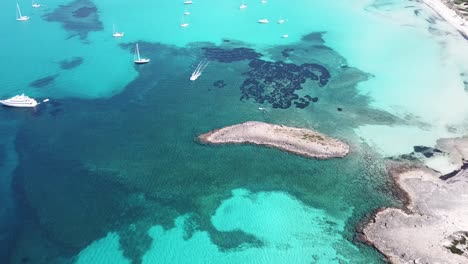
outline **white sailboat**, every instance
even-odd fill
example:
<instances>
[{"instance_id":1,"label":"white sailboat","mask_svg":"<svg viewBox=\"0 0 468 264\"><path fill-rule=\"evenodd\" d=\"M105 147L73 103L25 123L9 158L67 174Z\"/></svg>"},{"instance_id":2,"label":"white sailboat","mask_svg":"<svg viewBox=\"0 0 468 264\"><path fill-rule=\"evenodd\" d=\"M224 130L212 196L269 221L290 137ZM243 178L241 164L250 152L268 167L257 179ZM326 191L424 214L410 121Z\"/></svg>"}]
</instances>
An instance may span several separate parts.
<instances>
[{"instance_id":1,"label":"white sailboat","mask_svg":"<svg viewBox=\"0 0 468 264\"><path fill-rule=\"evenodd\" d=\"M29 17L27 16L23 16L21 13L20 8L17 2L17 16L16 20L19 21L25 21L29 20Z\"/></svg>"},{"instance_id":2,"label":"white sailboat","mask_svg":"<svg viewBox=\"0 0 468 264\"><path fill-rule=\"evenodd\" d=\"M277 23L280 24L286 23L285 22L286 20L280 16L280 18Z\"/></svg>"},{"instance_id":3,"label":"white sailboat","mask_svg":"<svg viewBox=\"0 0 468 264\"><path fill-rule=\"evenodd\" d=\"M137 42L134 55L134 63L137 64L145 64L151 61L149 60L151 59L146 58L142 58L140 57L139 46Z\"/></svg>"},{"instance_id":4,"label":"white sailboat","mask_svg":"<svg viewBox=\"0 0 468 264\"><path fill-rule=\"evenodd\" d=\"M247 6L244 1L242 1L240 7L240 9L246 9L247 7Z\"/></svg>"},{"instance_id":5,"label":"white sailboat","mask_svg":"<svg viewBox=\"0 0 468 264\"><path fill-rule=\"evenodd\" d=\"M117 31L115 26L113 23L113 37L118 38L119 38L124 36L124 32L119 32L118 29Z\"/></svg>"},{"instance_id":6,"label":"white sailboat","mask_svg":"<svg viewBox=\"0 0 468 264\"><path fill-rule=\"evenodd\" d=\"M33 8L37 8L41 7L41 4L34 2L34 0L32 0L32 6Z\"/></svg>"},{"instance_id":7,"label":"white sailboat","mask_svg":"<svg viewBox=\"0 0 468 264\"><path fill-rule=\"evenodd\" d=\"M189 23L185 22L184 16L183 18L182 16L182 21L180 25L180 27L185 28L189 26Z\"/></svg>"}]
</instances>

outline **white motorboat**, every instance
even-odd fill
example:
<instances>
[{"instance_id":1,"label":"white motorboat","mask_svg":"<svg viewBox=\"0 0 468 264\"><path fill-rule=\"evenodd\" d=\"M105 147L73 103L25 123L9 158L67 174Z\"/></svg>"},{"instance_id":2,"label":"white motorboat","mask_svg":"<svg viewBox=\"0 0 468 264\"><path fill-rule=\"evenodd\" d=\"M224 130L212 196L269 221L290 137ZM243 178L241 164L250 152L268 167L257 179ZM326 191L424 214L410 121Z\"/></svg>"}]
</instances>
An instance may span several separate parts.
<instances>
[{"instance_id":1,"label":"white motorboat","mask_svg":"<svg viewBox=\"0 0 468 264\"><path fill-rule=\"evenodd\" d=\"M267 3L267 0L262 0L261 3L263 4Z\"/></svg>"},{"instance_id":2,"label":"white motorboat","mask_svg":"<svg viewBox=\"0 0 468 264\"><path fill-rule=\"evenodd\" d=\"M9 99L4 100L0 100L0 103L6 106L15 107L34 107L38 105L38 102L34 99L27 96L23 94L19 95L17 95Z\"/></svg>"},{"instance_id":3,"label":"white motorboat","mask_svg":"<svg viewBox=\"0 0 468 264\"><path fill-rule=\"evenodd\" d=\"M193 1L191 0L188 0L184 1L185 6L186 5L191 4L193 4Z\"/></svg>"},{"instance_id":4,"label":"white motorboat","mask_svg":"<svg viewBox=\"0 0 468 264\"><path fill-rule=\"evenodd\" d=\"M277 23L280 24L284 24L286 20L281 17L280 18Z\"/></svg>"},{"instance_id":5,"label":"white motorboat","mask_svg":"<svg viewBox=\"0 0 468 264\"><path fill-rule=\"evenodd\" d=\"M184 14L186 16L190 15L190 12L189 11L185 11Z\"/></svg>"},{"instance_id":6,"label":"white motorboat","mask_svg":"<svg viewBox=\"0 0 468 264\"><path fill-rule=\"evenodd\" d=\"M206 60L202 60L197 66L196 68L192 74L190 78L191 81L194 81L198 79L202 74L202 73L207 66L208 66L209 62Z\"/></svg>"},{"instance_id":7,"label":"white motorboat","mask_svg":"<svg viewBox=\"0 0 468 264\"><path fill-rule=\"evenodd\" d=\"M269 23L268 19L264 18L266 19L262 19L258 20L259 23L264 24L268 24Z\"/></svg>"},{"instance_id":8,"label":"white motorboat","mask_svg":"<svg viewBox=\"0 0 468 264\"><path fill-rule=\"evenodd\" d=\"M141 58L140 55L138 43L136 45L134 56L134 63L137 64L145 64L151 61L149 60L151 59L145 58Z\"/></svg>"},{"instance_id":9,"label":"white motorboat","mask_svg":"<svg viewBox=\"0 0 468 264\"><path fill-rule=\"evenodd\" d=\"M282 34L282 38L288 38L290 36L288 34L284 34L283 36Z\"/></svg>"},{"instance_id":10,"label":"white motorboat","mask_svg":"<svg viewBox=\"0 0 468 264\"><path fill-rule=\"evenodd\" d=\"M113 37L118 38L119 38L124 36L124 32L120 32L117 30L116 29L115 25L113 25Z\"/></svg>"},{"instance_id":11,"label":"white motorboat","mask_svg":"<svg viewBox=\"0 0 468 264\"><path fill-rule=\"evenodd\" d=\"M17 2L17 16L16 20L19 21L25 21L29 20L29 16L23 16L21 13L20 8Z\"/></svg>"}]
</instances>

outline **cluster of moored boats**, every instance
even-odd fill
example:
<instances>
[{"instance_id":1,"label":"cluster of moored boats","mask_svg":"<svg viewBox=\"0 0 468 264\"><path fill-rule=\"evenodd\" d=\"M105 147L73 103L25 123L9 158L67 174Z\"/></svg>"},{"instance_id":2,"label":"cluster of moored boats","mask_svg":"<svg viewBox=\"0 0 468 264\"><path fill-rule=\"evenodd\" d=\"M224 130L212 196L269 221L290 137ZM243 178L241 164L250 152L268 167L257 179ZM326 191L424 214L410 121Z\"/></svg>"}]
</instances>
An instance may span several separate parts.
<instances>
[{"instance_id":1,"label":"cluster of moored boats","mask_svg":"<svg viewBox=\"0 0 468 264\"><path fill-rule=\"evenodd\" d=\"M36 100L25 95L21 94L5 100L0 100L0 104L13 107L34 107L40 104ZM134 64L145 64L150 62L150 58L144 58L140 56L140 50L137 42L135 46L134 59ZM201 74L203 70L208 64L206 61L200 63L190 78L193 81L197 79ZM31 18L22 14L20 8L19 4L17 3L17 8L16 21L27 21ZM189 26L189 23L186 22L184 17L188 16L191 14L186 7L183 14L183 18L180 27L185 28ZM115 25L113 25L113 32L112 36L115 38L120 38L124 37L124 32L119 31ZM258 23L263 24L268 24L269 20L266 18L258 19ZM38 8L44 5L42 5L32 0L32 8ZM239 10L244 10L247 8L247 4L242 0ZM187 6L195 3L191 0L186 0L182 3ZM277 22L279 24L283 24L287 21L281 17ZM266 4L268 0L261 0L261 4ZM284 34L281 38L287 38L289 34ZM44 102L48 101L47 98Z\"/></svg>"}]
</instances>

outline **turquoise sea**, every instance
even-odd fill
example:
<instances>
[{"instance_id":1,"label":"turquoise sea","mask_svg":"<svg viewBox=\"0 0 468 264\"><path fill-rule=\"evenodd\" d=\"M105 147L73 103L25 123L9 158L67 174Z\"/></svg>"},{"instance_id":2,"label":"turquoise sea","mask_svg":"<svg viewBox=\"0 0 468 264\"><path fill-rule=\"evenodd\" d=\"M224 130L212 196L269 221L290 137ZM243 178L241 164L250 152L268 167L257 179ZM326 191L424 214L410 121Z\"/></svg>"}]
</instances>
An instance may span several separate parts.
<instances>
[{"instance_id":1,"label":"turquoise sea","mask_svg":"<svg viewBox=\"0 0 468 264\"><path fill-rule=\"evenodd\" d=\"M15 21L15 1L7 0L0 12L0 28L3 36L0 42L0 99L24 93L39 100L51 99L33 109L0 108L0 263L383 263L383 256L357 239L356 230L363 220L381 206L401 206L383 164L387 157L411 152L415 145L434 146L438 138L465 134L468 127L468 48L466 39L421 2L398 0L269 0L264 4L259 1L245 0L247 8L240 11L241 0L195 0L192 5L184 5L182 1L43 0L41 8L33 8L29 1L19 1L22 13L31 17L27 22ZM243 145L207 146L196 142L196 136L209 130L250 120L254 120L315 129L351 144L351 154L343 159L313 160L291 155L275 149ZM139 43L142 56L152 59L148 65L133 65L134 43ZM202 60L210 62L197 81L189 81L190 75ZM114 23L126 36L117 39L112 37ZM261 18L269 18L269 25L256 23ZM190 23L187 28L179 27L182 22Z\"/></svg>"}]
</instances>

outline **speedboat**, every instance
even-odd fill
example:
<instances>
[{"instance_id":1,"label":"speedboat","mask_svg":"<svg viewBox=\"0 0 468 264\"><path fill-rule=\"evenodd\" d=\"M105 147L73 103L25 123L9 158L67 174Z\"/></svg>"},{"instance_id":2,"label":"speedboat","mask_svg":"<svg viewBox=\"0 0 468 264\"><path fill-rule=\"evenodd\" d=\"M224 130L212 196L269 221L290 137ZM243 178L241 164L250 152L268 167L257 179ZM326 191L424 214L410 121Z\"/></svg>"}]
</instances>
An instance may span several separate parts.
<instances>
[{"instance_id":1,"label":"speedboat","mask_svg":"<svg viewBox=\"0 0 468 264\"><path fill-rule=\"evenodd\" d=\"M248 7L247 6L246 4L241 4L240 9L244 9Z\"/></svg>"},{"instance_id":2,"label":"speedboat","mask_svg":"<svg viewBox=\"0 0 468 264\"><path fill-rule=\"evenodd\" d=\"M34 107L38 105L38 102L34 99L24 95L25 94L20 94L22 95L17 95L9 99L4 100L0 100L0 103L6 106L15 107Z\"/></svg>"},{"instance_id":3,"label":"speedboat","mask_svg":"<svg viewBox=\"0 0 468 264\"><path fill-rule=\"evenodd\" d=\"M189 26L189 23L183 23L179 26L182 27L184 28Z\"/></svg>"},{"instance_id":4,"label":"speedboat","mask_svg":"<svg viewBox=\"0 0 468 264\"><path fill-rule=\"evenodd\" d=\"M281 18L280 18L277 23L280 24L281 24L285 23L285 19Z\"/></svg>"},{"instance_id":5,"label":"speedboat","mask_svg":"<svg viewBox=\"0 0 468 264\"><path fill-rule=\"evenodd\" d=\"M191 0L188 0L184 1L185 6L186 5L189 4L193 4L193 1Z\"/></svg>"},{"instance_id":6,"label":"speedboat","mask_svg":"<svg viewBox=\"0 0 468 264\"><path fill-rule=\"evenodd\" d=\"M263 4L267 3L267 0L262 0L261 3Z\"/></svg>"},{"instance_id":7,"label":"speedboat","mask_svg":"<svg viewBox=\"0 0 468 264\"><path fill-rule=\"evenodd\" d=\"M262 24L266 24L269 23L268 19L261 19L257 21Z\"/></svg>"},{"instance_id":8,"label":"speedboat","mask_svg":"<svg viewBox=\"0 0 468 264\"><path fill-rule=\"evenodd\" d=\"M288 34L284 34L283 36L282 34L282 38L288 38L290 36Z\"/></svg>"},{"instance_id":9,"label":"speedboat","mask_svg":"<svg viewBox=\"0 0 468 264\"><path fill-rule=\"evenodd\" d=\"M189 11L185 11L187 12L183 12L185 13L183 14L187 16L191 14L190 13Z\"/></svg>"}]
</instances>

